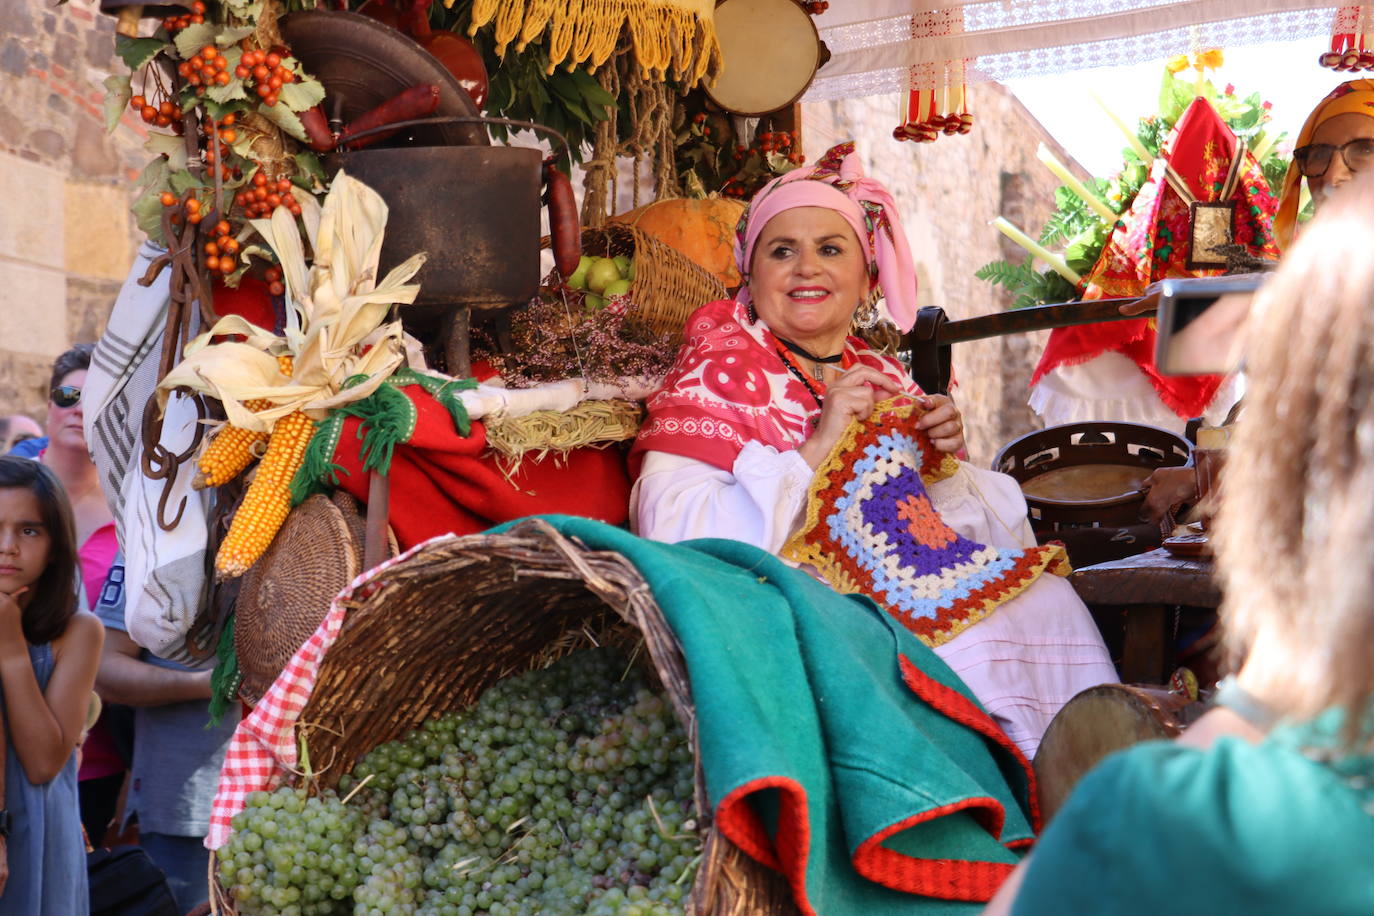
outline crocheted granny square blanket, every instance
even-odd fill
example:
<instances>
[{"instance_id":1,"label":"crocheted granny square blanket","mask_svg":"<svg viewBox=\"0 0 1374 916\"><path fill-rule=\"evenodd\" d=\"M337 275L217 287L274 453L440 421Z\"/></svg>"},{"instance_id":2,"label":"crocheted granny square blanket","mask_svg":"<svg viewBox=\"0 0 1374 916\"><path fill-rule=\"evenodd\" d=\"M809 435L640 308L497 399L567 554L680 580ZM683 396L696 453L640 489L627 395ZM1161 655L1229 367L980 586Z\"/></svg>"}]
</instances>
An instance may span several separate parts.
<instances>
[{"instance_id":1,"label":"crocheted granny square blanket","mask_svg":"<svg viewBox=\"0 0 1374 916\"><path fill-rule=\"evenodd\" d=\"M1070 570L1064 548L1052 545L1023 549L1002 549L973 542L946 525L928 496L927 485L957 473L958 463L952 456L936 451L927 435L914 427L922 411L907 398L884 401L867 420L853 423L815 475L808 495L805 526L783 547L783 557L814 566L837 592L866 594L929 646L940 646L1024 590L1044 571L1066 576Z\"/></svg>"}]
</instances>

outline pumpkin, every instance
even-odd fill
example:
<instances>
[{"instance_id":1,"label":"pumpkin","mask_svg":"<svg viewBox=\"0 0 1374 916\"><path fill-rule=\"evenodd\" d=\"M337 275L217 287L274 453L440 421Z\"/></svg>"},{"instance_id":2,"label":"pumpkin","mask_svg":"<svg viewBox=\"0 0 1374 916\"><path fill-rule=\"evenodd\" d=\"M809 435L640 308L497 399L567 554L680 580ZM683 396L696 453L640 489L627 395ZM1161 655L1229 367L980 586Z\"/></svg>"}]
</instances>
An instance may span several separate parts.
<instances>
[{"instance_id":1,"label":"pumpkin","mask_svg":"<svg viewBox=\"0 0 1374 916\"><path fill-rule=\"evenodd\" d=\"M638 229L681 253L691 261L716 276L727 289L740 285L741 279L734 260L733 248L737 224L745 208L744 202L714 196L702 199L685 198L661 200L613 217L610 222L627 224Z\"/></svg>"}]
</instances>

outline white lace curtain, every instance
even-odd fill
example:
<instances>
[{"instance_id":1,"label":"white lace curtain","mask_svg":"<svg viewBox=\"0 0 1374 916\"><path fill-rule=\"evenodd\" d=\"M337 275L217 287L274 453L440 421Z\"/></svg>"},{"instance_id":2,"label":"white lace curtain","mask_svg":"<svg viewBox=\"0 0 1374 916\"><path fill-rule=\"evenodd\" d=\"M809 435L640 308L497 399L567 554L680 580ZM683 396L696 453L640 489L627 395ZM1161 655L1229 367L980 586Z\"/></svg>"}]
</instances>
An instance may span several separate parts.
<instances>
[{"instance_id":1,"label":"white lace curtain","mask_svg":"<svg viewBox=\"0 0 1374 916\"><path fill-rule=\"evenodd\" d=\"M831 0L829 9L815 21L833 57L820 71L804 99L809 101L851 98L916 89L938 89L948 85L1132 63L1217 47L1297 39L1331 33L1338 9L1328 0Z\"/></svg>"}]
</instances>

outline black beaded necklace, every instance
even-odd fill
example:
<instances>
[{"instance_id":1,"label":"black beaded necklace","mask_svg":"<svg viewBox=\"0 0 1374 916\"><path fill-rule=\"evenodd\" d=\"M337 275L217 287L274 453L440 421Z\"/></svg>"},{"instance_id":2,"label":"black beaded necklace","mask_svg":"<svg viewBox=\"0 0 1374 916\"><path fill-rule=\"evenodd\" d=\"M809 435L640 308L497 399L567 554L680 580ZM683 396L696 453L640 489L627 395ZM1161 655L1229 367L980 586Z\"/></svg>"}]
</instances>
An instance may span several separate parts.
<instances>
[{"instance_id":1,"label":"black beaded necklace","mask_svg":"<svg viewBox=\"0 0 1374 916\"><path fill-rule=\"evenodd\" d=\"M798 344L785 338L774 335L777 340L790 351L807 359L815 364L813 375L816 381L823 381L823 365L831 365L840 363L844 355L844 350L834 355L822 357L814 355Z\"/></svg>"}]
</instances>

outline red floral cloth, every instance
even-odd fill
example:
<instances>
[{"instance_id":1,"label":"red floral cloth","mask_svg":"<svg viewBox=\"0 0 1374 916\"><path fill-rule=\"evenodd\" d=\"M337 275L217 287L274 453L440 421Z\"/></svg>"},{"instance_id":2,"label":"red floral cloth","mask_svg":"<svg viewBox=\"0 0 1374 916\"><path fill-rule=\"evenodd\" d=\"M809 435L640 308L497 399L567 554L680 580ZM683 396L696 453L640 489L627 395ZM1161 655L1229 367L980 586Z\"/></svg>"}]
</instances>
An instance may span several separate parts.
<instances>
[{"instance_id":1,"label":"red floral cloth","mask_svg":"<svg viewBox=\"0 0 1374 916\"><path fill-rule=\"evenodd\" d=\"M1232 237L1255 257L1277 260L1278 252L1271 229L1277 205L1257 161L1206 100L1198 97L1181 117L1129 211L1119 221L1090 274L1084 278L1083 300L1140 296L1151 283L1171 277L1214 276L1221 270L1191 270L1186 267L1191 255L1191 205L1167 179L1170 170L1199 202L1219 202L1237 150L1245 157L1231 200L1236 203ZM1183 418L1201 415L1221 384L1222 376L1162 376L1154 363L1156 331L1153 319L1141 319L1055 329L1032 376L1032 386L1057 366L1082 364L1106 352L1117 351L1133 361L1149 379L1164 404Z\"/></svg>"},{"instance_id":2,"label":"red floral cloth","mask_svg":"<svg viewBox=\"0 0 1374 916\"><path fill-rule=\"evenodd\" d=\"M685 341L661 388L647 402L648 416L630 453L631 472L637 475L644 451L659 451L699 460L730 472L745 442L756 441L780 451L795 449L805 441L821 410L804 384L786 368L778 342L763 322L749 323L742 303L720 299L697 310L687 321ZM857 337L847 337L843 364L871 366L898 383L909 394L921 393L898 360L876 353ZM825 385L812 381L811 386L823 397Z\"/></svg>"}]
</instances>

